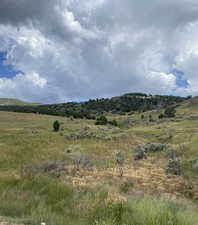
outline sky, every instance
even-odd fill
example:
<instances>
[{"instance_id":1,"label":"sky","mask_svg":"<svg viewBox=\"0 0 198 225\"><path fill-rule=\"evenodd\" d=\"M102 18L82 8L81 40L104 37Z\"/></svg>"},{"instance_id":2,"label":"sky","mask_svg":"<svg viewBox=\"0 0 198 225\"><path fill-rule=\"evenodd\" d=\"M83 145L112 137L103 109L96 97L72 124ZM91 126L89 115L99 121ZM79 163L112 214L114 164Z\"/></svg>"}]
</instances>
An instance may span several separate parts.
<instances>
[{"instance_id":1,"label":"sky","mask_svg":"<svg viewBox=\"0 0 198 225\"><path fill-rule=\"evenodd\" d=\"M79 101L92 98L110 97L131 92L142 92L152 94L179 95L183 96L198 95L198 0L192 0L116 0L50 0L46 1L40 0L0 0L0 98L16 98L27 101L45 103L54 103L72 101Z\"/></svg>"}]
</instances>

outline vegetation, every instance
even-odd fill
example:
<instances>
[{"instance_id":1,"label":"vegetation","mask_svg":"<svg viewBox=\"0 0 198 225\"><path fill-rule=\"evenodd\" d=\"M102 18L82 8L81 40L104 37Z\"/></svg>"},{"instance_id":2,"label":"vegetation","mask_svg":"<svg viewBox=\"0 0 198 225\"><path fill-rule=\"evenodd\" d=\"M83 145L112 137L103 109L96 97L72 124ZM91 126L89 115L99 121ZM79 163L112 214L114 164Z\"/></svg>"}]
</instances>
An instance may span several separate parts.
<instances>
[{"instance_id":1,"label":"vegetation","mask_svg":"<svg viewBox=\"0 0 198 225\"><path fill-rule=\"evenodd\" d=\"M58 120L56 120L55 122L54 120L53 127L54 131L57 132L58 132L60 128L60 124Z\"/></svg>"},{"instance_id":2,"label":"vegetation","mask_svg":"<svg viewBox=\"0 0 198 225\"><path fill-rule=\"evenodd\" d=\"M164 116L167 117L175 117L176 111L174 106L170 107L168 107L164 112Z\"/></svg>"},{"instance_id":3,"label":"vegetation","mask_svg":"<svg viewBox=\"0 0 198 225\"><path fill-rule=\"evenodd\" d=\"M62 184L58 184L54 181L44 177L36 180L26 180L22 181L18 180L7 180L0 184L1 196L0 213L5 216L15 218L22 218L19 220L25 224L33 224L31 225L41 224L41 221L49 225L59 224L66 225L92 225L103 224L110 225L114 224L125 225L137 224L154 225L165 225L169 224L180 225L196 225L198 218L196 208L191 205L186 206L186 205L158 199L152 199L148 198L144 199L130 200L126 202L120 202L106 201L109 192L92 190L85 190L77 191L68 186ZM123 191L127 191L127 186L132 187L134 186L129 182L124 188L122 186Z\"/></svg>"},{"instance_id":4,"label":"vegetation","mask_svg":"<svg viewBox=\"0 0 198 225\"><path fill-rule=\"evenodd\" d=\"M114 119L115 120L111 120L107 121L109 120L103 115L98 118L97 119L95 123L95 125L105 125L109 124L113 126L118 126L118 124L116 120Z\"/></svg>"},{"instance_id":5,"label":"vegetation","mask_svg":"<svg viewBox=\"0 0 198 225\"><path fill-rule=\"evenodd\" d=\"M161 113L158 117L159 119L163 119L164 118L164 114Z\"/></svg>"},{"instance_id":6,"label":"vegetation","mask_svg":"<svg viewBox=\"0 0 198 225\"><path fill-rule=\"evenodd\" d=\"M118 126L118 124L116 120L115 119L111 121L108 121L109 124L113 126Z\"/></svg>"},{"instance_id":7,"label":"vegetation","mask_svg":"<svg viewBox=\"0 0 198 225\"><path fill-rule=\"evenodd\" d=\"M105 116L101 116L97 119L95 124L98 125L106 125L108 122L107 118Z\"/></svg>"},{"instance_id":8,"label":"vegetation","mask_svg":"<svg viewBox=\"0 0 198 225\"><path fill-rule=\"evenodd\" d=\"M38 105L38 103L30 103L22 101L18 99L4 98L0 98L0 106L21 106L34 105Z\"/></svg>"},{"instance_id":9,"label":"vegetation","mask_svg":"<svg viewBox=\"0 0 198 225\"><path fill-rule=\"evenodd\" d=\"M77 118L95 119L99 113L100 115L106 112L111 112L117 114L121 113L125 113L133 111L143 112L156 109L162 109L170 106L176 104L180 103L187 99L182 97L172 96L163 96L155 95L155 96L138 93L132 93L130 94L126 94L122 96L118 97L114 97L110 99L98 99L86 101L87 102L77 103L73 102L60 104L38 105L0 105L0 110L3 111L19 112L28 113L36 113L52 115L64 116ZM169 111L167 111L167 116L169 116Z\"/></svg>"},{"instance_id":10,"label":"vegetation","mask_svg":"<svg viewBox=\"0 0 198 225\"><path fill-rule=\"evenodd\" d=\"M45 223L49 225L59 224L80 225L130 225L134 224L141 225L196 225L198 218L197 214L198 206L198 158L197 149L198 127L198 105L192 97L189 101L181 102L178 106L174 117L164 117L159 120L159 115L164 113L164 108L141 113L137 111L122 114L113 112L105 112L106 125L95 126L95 120L79 119L28 113L0 112L0 221L11 221L15 224L34 225ZM53 121L59 121L60 127L60 132L52 132ZM109 121L116 121L118 126L111 126ZM153 122L149 124L149 115L152 115ZM101 118L101 114L96 112L96 118ZM152 98L152 96L141 96L147 98ZM143 160L133 160L137 157Z\"/></svg>"}]
</instances>

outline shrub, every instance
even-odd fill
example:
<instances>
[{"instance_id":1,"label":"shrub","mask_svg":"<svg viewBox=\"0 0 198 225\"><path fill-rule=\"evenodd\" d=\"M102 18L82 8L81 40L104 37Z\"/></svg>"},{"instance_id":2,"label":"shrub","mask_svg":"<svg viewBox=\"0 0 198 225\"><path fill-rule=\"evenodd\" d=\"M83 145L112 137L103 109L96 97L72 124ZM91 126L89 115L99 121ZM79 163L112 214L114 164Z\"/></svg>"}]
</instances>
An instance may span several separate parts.
<instances>
[{"instance_id":1,"label":"shrub","mask_svg":"<svg viewBox=\"0 0 198 225\"><path fill-rule=\"evenodd\" d=\"M88 169L88 170L92 169L93 165L90 159L84 156L83 156L79 155L81 156L76 156L73 158L73 162L75 166L75 172L80 171L81 167L83 169Z\"/></svg>"},{"instance_id":2,"label":"shrub","mask_svg":"<svg viewBox=\"0 0 198 225\"><path fill-rule=\"evenodd\" d=\"M118 165L123 166L125 158L124 157L124 153L120 152L119 152L117 153L116 154L116 162Z\"/></svg>"},{"instance_id":3,"label":"shrub","mask_svg":"<svg viewBox=\"0 0 198 225\"><path fill-rule=\"evenodd\" d=\"M187 161L187 162L189 169L190 169L194 172L198 172L198 159L196 156L195 158L191 158L193 159Z\"/></svg>"},{"instance_id":4,"label":"shrub","mask_svg":"<svg viewBox=\"0 0 198 225\"><path fill-rule=\"evenodd\" d=\"M123 182L120 186L120 191L124 193L130 192L129 191L130 189L134 187L134 182L130 180Z\"/></svg>"},{"instance_id":5,"label":"shrub","mask_svg":"<svg viewBox=\"0 0 198 225\"><path fill-rule=\"evenodd\" d=\"M164 114L161 113L158 117L159 119L163 119L164 118Z\"/></svg>"},{"instance_id":6,"label":"shrub","mask_svg":"<svg viewBox=\"0 0 198 225\"><path fill-rule=\"evenodd\" d=\"M95 120L97 118L93 115L87 114L85 116L86 119L91 120Z\"/></svg>"},{"instance_id":7,"label":"shrub","mask_svg":"<svg viewBox=\"0 0 198 225\"><path fill-rule=\"evenodd\" d=\"M99 116L101 117L97 118L95 125L106 125L108 122L107 118L104 116Z\"/></svg>"},{"instance_id":8,"label":"shrub","mask_svg":"<svg viewBox=\"0 0 198 225\"><path fill-rule=\"evenodd\" d=\"M167 174L171 174L180 176L181 174L181 164L179 160L175 159L169 159L168 168L167 166L166 172Z\"/></svg>"},{"instance_id":9,"label":"shrub","mask_svg":"<svg viewBox=\"0 0 198 225\"><path fill-rule=\"evenodd\" d=\"M147 143L149 144L139 145L137 148L137 149L134 159L135 160L147 159L147 153L158 152L164 151L166 150L168 146L166 144L156 143Z\"/></svg>"},{"instance_id":10,"label":"shrub","mask_svg":"<svg viewBox=\"0 0 198 225\"><path fill-rule=\"evenodd\" d=\"M122 177L124 172L122 167L123 167L125 159L124 154L125 153L119 152L117 153L116 154L116 162L119 167L119 176Z\"/></svg>"},{"instance_id":11,"label":"shrub","mask_svg":"<svg viewBox=\"0 0 198 225\"><path fill-rule=\"evenodd\" d=\"M57 132L59 131L60 127L60 123L57 119L55 122L54 120L53 127L54 131Z\"/></svg>"},{"instance_id":12,"label":"shrub","mask_svg":"<svg viewBox=\"0 0 198 225\"><path fill-rule=\"evenodd\" d=\"M192 169L197 172L198 172L198 159L197 159L193 162L192 167Z\"/></svg>"},{"instance_id":13,"label":"shrub","mask_svg":"<svg viewBox=\"0 0 198 225\"><path fill-rule=\"evenodd\" d=\"M135 154L134 160L148 159L147 158L147 156L143 148L139 148L138 152Z\"/></svg>"},{"instance_id":14,"label":"shrub","mask_svg":"<svg viewBox=\"0 0 198 225\"><path fill-rule=\"evenodd\" d=\"M116 120L111 120L113 121L108 121L109 124L114 126L118 126L118 124Z\"/></svg>"},{"instance_id":15,"label":"shrub","mask_svg":"<svg viewBox=\"0 0 198 225\"><path fill-rule=\"evenodd\" d=\"M143 146L141 147L143 147L145 152L147 153L152 152L159 152L163 151L167 149L167 144L155 143L150 143L148 144L147 144Z\"/></svg>"},{"instance_id":16,"label":"shrub","mask_svg":"<svg viewBox=\"0 0 198 225\"><path fill-rule=\"evenodd\" d=\"M148 143L146 144L140 145L137 147L137 151L142 150L146 153L155 152L160 152L165 150L169 147L168 146L167 144L157 143Z\"/></svg>"},{"instance_id":17,"label":"shrub","mask_svg":"<svg viewBox=\"0 0 198 225\"><path fill-rule=\"evenodd\" d=\"M152 115L150 113L149 117L149 121L152 122L154 121Z\"/></svg>"},{"instance_id":18,"label":"shrub","mask_svg":"<svg viewBox=\"0 0 198 225\"><path fill-rule=\"evenodd\" d=\"M51 161L38 165L27 165L22 168L21 173L22 178L32 178L39 177L45 175L50 175L54 177L59 177L61 174L62 173L67 171L66 164L65 166L65 162L59 161Z\"/></svg>"},{"instance_id":19,"label":"shrub","mask_svg":"<svg viewBox=\"0 0 198 225\"><path fill-rule=\"evenodd\" d=\"M176 112L175 107L168 107L164 112L165 117L175 117Z\"/></svg>"}]
</instances>

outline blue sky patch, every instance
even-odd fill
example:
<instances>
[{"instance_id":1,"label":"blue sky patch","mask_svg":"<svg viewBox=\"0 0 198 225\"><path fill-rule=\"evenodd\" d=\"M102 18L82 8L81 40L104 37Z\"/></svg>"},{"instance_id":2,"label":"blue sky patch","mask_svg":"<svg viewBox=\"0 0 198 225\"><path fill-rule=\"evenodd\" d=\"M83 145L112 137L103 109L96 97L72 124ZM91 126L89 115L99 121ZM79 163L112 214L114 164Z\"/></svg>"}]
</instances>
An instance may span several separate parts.
<instances>
[{"instance_id":1,"label":"blue sky patch","mask_svg":"<svg viewBox=\"0 0 198 225\"><path fill-rule=\"evenodd\" d=\"M175 70L170 73L173 73L175 75L176 75L177 80L176 78L176 83L179 87L186 88L187 88L189 84L188 84L187 80L183 79L184 72L183 74L183 72L178 70Z\"/></svg>"},{"instance_id":2,"label":"blue sky patch","mask_svg":"<svg viewBox=\"0 0 198 225\"><path fill-rule=\"evenodd\" d=\"M20 71L15 70L15 68L11 65L5 65L6 57L7 53L5 52L0 52L0 78L10 78L14 77L19 73L23 73Z\"/></svg>"}]
</instances>

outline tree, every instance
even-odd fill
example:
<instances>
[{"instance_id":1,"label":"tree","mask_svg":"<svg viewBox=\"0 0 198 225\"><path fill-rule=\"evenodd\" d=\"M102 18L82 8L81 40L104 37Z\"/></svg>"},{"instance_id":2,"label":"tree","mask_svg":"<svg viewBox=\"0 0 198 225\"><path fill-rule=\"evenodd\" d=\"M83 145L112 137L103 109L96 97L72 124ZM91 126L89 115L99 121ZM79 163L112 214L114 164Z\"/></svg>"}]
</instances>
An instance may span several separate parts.
<instances>
[{"instance_id":1,"label":"tree","mask_svg":"<svg viewBox=\"0 0 198 225\"><path fill-rule=\"evenodd\" d=\"M107 122L113 126L118 126L118 124L116 120L111 120L113 121L109 121Z\"/></svg>"},{"instance_id":2,"label":"tree","mask_svg":"<svg viewBox=\"0 0 198 225\"><path fill-rule=\"evenodd\" d=\"M54 120L53 127L54 131L57 132L58 132L60 128L60 124L58 120L56 120L55 122Z\"/></svg>"},{"instance_id":3,"label":"tree","mask_svg":"<svg viewBox=\"0 0 198 225\"><path fill-rule=\"evenodd\" d=\"M163 119L164 115L164 114L161 113L158 117L159 119Z\"/></svg>"},{"instance_id":4,"label":"tree","mask_svg":"<svg viewBox=\"0 0 198 225\"><path fill-rule=\"evenodd\" d=\"M175 107L168 107L165 111L164 113L165 117L175 117L175 113L176 113Z\"/></svg>"},{"instance_id":5,"label":"tree","mask_svg":"<svg viewBox=\"0 0 198 225\"><path fill-rule=\"evenodd\" d=\"M97 119L95 124L98 125L106 125L108 122L107 118L105 116L101 116L98 118Z\"/></svg>"},{"instance_id":6,"label":"tree","mask_svg":"<svg viewBox=\"0 0 198 225\"><path fill-rule=\"evenodd\" d=\"M152 122L154 121L152 116L153 115L149 114L149 121Z\"/></svg>"}]
</instances>

